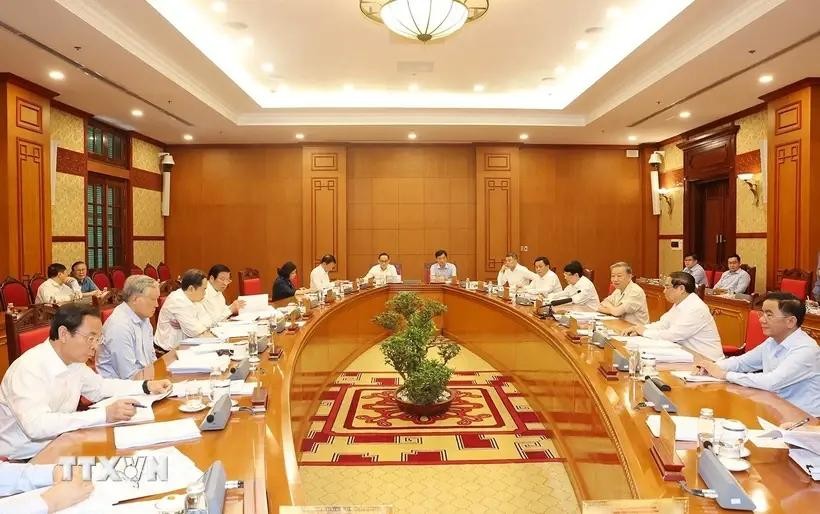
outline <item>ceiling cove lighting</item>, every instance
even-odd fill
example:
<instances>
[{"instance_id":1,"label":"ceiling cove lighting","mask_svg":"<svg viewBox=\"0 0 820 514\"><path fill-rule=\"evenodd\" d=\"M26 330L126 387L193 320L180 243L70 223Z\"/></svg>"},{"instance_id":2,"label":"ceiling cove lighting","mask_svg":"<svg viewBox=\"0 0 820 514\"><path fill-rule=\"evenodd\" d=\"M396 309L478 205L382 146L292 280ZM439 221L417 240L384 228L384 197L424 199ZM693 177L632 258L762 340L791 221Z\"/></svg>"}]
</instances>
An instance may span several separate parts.
<instances>
[{"instance_id":1,"label":"ceiling cove lighting","mask_svg":"<svg viewBox=\"0 0 820 514\"><path fill-rule=\"evenodd\" d=\"M382 23L395 33L407 38L425 42L451 35L463 27L465 23L478 19L486 13L489 7L489 0L359 0L360 9L364 15L373 20Z\"/></svg>"}]
</instances>

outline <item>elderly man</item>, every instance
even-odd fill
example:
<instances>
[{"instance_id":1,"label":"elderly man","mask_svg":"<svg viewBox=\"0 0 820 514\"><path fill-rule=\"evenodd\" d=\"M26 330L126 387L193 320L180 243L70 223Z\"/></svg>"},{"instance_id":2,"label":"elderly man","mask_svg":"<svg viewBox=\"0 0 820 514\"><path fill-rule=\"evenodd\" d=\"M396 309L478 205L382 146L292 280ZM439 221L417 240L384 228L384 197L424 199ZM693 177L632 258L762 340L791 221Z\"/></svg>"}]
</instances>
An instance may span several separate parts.
<instances>
[{"instance_id":1,"label":"elderly man","mask_svg":"<svg viewBox=\"0 0 820 514\"><path fill-rule=\"evenodd\" d=\"M511 252L505 255L504 264L498 274L497 279L498 286L507 286L514 290L525 286L529 284L532 273L529 269L519 263L517 253Z\"/></svg>"},{"instance_id":2,"label":"elderly man","mask_svg":"<svg viewBox=\"0 0 820 514\"><path fill-rule=\"evenodd\" d=\"M335 256L327 254L321 258L320 263L310 272L310 289L315 290L321 290L329 288L333 286L333 283L330 279L329 273L335 270L337 263Z\"/></svg>"},{"instance_id":3,"label":"elderly man","mask_svg":"<svg viewBox=\"0 0 820 514\"><path fill-rule=\"evenodd\" d=\"M668 302L673 304L672 308L660 317L659 321L645 325L640 324L625 330L626 335L642 335L647 338L664 340L677 343L690 351L696 352L713 361L724 358L720 339L715 322L708 307L695 293L695 278L686 272L672 272L664 284L664 294Z\"/></svg>"},{"instance_id":4,"label":"elderly man","mask_svg":"<svg viewBox=\"0 0 820 514\"><path fill-rule=\"evenodd\" d=\"M72 301L83 297L78 286L76 289L71 285L76 282L74 278L70 277L66 268L62 263L54 263L48 266L47 273L48 279L41 284L38 289L35 300L35 304L41 304L62 303Z\"/></svg>"},{"instance_id":5,"label":"elderly man","mask_svg":"<svg viewBox=\"0 0 820 514\"><path fill-rule=\"evenodd\" d=\"M648 309L644 290L632 280L632 268L627 262L618 262L610 266L611 274L611 282L614 287L613 291L601 304L598 308L599 312L622 318L626 321L635 324L645 324L649 323Z\"/></svg>"},{"instance_id":6,"label":"elderly man","mask_svg":"<svg viewBox=\"0 0 820 514\"><path fill-rule=\"evenodd\" d=\"M553 297L566 297L570 298L573 304L587 307L594 310L598 308L600 301L597 291L593 283L584 274L584 269L582 264L575 259L564 266L563 274L567 284L563 291L557 295L550 295Z\"/></svg>"},{"instance_id":7,"label":"elderly man","mask_svg":"<svg viewBox=\"0 0 820 514\"><path fill-rule=\"evenodd\" d=\"M444 249L440 249L435 252L435 258L436 262L429 269L431 283L439 283L448 281L454 277L457 277L457 270L455 265L448 262L448 253Z\"/></svg>"},{"instance_id":8,"label":"elderly man","mask_svg":"<svg viewBox=\"0 0 820 514\"><path fill-rule=\"evenodd\" d=\"M765 297L762 308L761 327L767 338L764 342L747 353L716 362L702 364L703 369L710 375L744 386L773 392L815 417L820 416L820 351L816 342L801 328L805 315L805 304L790 293L772 292Z\"/></svg>"},{"instance_id":9,"label":"elderly man","mask_svg":"<svg viewBox=\"0 0 820 514\"><path fill-rule=\"evenodd\" d=\"M225 320L231 316L238 314L240 309L244 307L245 301L237 299L228 306L223 293L231 282L230 274L230 270L226 265L220 264L216 264L211 267L208 273L208 283L206 287L205 297L202 304L206 312L210 317L212 321L210 326L213 326L220 322Z\"/></svg>"},{"instance_id":10,"label":"elderly man","mask_svg":"<svg viewBox=\"0 0 820 514\"><path fill-rule=\"evenodd\" d=\"M383 252L378 255L378 264L372 266L363 279L368 280L373 277L376 282L387 283L389 278L398 278L398 273L396 267L390 263L390 257L388 253Z\"/></svg>"},{"instance_id":11,"label":"elderly man","mask_svg":"<svg viewBox=\"0 0 820 514\"><path fill-rule=\"evenodd\" d=\"M697 254L693 253L689 253L684 258L684 262L685 268L681 271L691 274L695 279L696 287L703 285L708 285L704 268L699 263Z\"/></svg>"},{"instance_id":12,"label":"elderly man","mask_svg":"<svg viewBox=\"0 0 820 514\"><path fill-rule=\"evenodd\" d=\"M116 307L103 325L103 341L96 355L96 367L101 376L109 378L131 379L139 372L153 364L156 360L154 345L153 329L149 320L154 315L160 294L158 282L147 275L132 275L126 279L122 293L124 302Z\"/></svg>"},{"instance_id":13,"label":"elderly man","mask_svg":"<svg viewBox=\"0 0 820 514\"><path fill-rule=\"evenodd\" d=\"M100 290L88 274L88 269L86 263L82 261L76 261L71 268L71 277L76 280L70 284L72 288L81 292L83 296L96 296L100 294Z\"/></svg>"},{"instance_id":14,"label":"elderly man","mask_svg":"<svg viewBox=\"0 0 820 514\"><path fill-rule=\"evenodd\" d=\"M89 305L72 303L60 307L52 320L48 339L24 353L11 364L0 385L0 454L13 459L28 459L34 456L53 439L66 432L102 424L129 420L136 413L135 400L119 399L107 407L78 412L77 408L81 395L95 402L107 397L146 394L166 393L172 387L169 380L139 381L104 378L92 370L86 363L93 357L95 349L102 336L102 325L98 311Z\"/></svg>"},{"instance_id":15,"label":"elderly man","mask_svg":"<svg viewBox=\"0 0 820 514\"><path fill-rule=\"evenodd\" d=\"M187 337L196 337L209 330L212 325L212 320L203 307L202 302L205 296L207 282L205 273L197 269L191 269L182 274L180 288L170 293L164 302L159 314L155 336L155 342L161 351L169 351L178 347L181 341Z\"/></svg>"},{"instance_id":16,"label":"elderly man","mask_svg":"<svg viewBox=\"0 0 820 514\"><path fill-rule=\"evenodd\" d=\"M745 294L751 282L751 278L749 274L741 268L741 259L739 255L735 254L728 258L727 262L729 270L723 273L719 281L714 285L713 289L715 293L730 292L736 294Z\"/></svg>"},{"instance_id":17,"label":"elderly man","mask_svg":"<svg viewBox=\"0 0 820 514\"><path fill-rule=\"evenodd\" d=\"M551 294L556 293L560 293L562 289L558 276L550 268L550 262L547 257L539 256L534 261L534 268L535 272L528 272L527 277L531 281L524 291L530 294L538 294L546 297Z\"/></svg>"}]
</instances>

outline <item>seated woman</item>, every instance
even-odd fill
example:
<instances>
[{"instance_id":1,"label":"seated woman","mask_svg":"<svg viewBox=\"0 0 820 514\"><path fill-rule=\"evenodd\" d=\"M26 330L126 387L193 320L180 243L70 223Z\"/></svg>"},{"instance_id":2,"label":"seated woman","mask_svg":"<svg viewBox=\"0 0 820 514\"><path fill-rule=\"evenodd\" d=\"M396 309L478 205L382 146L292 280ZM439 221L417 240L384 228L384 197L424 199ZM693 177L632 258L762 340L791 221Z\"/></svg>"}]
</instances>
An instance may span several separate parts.
<instances>
[{"instance_id":1,"label":"seated woman","mask_svg":"<svg viewBox=\"0 0 820 514\"><path fill-rule=\"evenodd\" d=\"M306 290L303 288L296 289L294 283L297 273L296 265L292 262L288 261L277 270L277 276L273 284L272 293L272 300L275 301L292 297L298 294L302 294Z\"/></svg>"}]
</instances>

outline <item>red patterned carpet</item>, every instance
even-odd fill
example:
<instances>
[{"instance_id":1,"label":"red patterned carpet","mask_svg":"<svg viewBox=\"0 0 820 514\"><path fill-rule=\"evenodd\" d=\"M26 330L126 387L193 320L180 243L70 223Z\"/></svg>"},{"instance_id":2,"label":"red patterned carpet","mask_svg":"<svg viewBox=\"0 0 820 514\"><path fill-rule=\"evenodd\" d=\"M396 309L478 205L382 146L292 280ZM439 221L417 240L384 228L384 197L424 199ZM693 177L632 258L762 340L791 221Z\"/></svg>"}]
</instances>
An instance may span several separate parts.
<instances>
[{"instance_id":1,"label":"red patterned carpet","mask_svg":"<svg viewBox=\"0 0 820 514\"><path fill-rule=\"evenodd\" d=\"M312 419L311 429L301 444L301 465L458 464L497 463L562 462L550 438L550 431L507 377L488 371L464 371L455 373L449 385L455 396L450 410L445 414L429 418L414 418L400 411L391 396L399 381L395 373L381 372L348 372L342 374L334 385L324 393L317 413Z\"/></svg>"}]
</instances>

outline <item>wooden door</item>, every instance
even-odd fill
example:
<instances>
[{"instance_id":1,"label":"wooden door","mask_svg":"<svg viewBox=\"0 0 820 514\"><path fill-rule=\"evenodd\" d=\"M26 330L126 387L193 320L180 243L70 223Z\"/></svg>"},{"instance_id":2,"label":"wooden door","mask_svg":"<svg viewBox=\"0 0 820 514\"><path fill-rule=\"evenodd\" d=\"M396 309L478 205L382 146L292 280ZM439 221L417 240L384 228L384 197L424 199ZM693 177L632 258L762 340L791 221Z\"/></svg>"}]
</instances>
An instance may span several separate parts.
<instances>
[{"instance_id":1,"label":"wooden door","mask_svg":"<svg viewBox=\"0 0 820 514\"><path fill-rule=\"evenodd\" d=\"M698 225L702 227L700 239L700 250L703 262L711 264L723 264L728 256L726 245L728 233L733 229L733 224L729 223L728 200L728 180L718 180L700 185L702 201L698 217L701 221Z\"/></svg>"}]
</instances>

